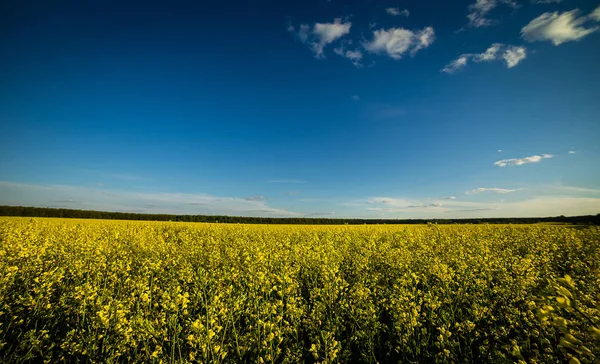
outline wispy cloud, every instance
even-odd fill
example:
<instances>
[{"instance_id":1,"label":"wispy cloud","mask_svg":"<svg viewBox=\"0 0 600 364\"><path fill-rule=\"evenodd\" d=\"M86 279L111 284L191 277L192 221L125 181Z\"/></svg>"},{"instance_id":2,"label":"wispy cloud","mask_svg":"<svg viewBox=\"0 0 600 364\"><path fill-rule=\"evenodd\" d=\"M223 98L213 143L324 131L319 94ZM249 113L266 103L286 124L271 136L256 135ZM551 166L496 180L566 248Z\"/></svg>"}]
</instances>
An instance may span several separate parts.
<instances>
[{"instance_id":1,"label":"wispy cloud","mask_svg":"<svg viewBox=\"0 0 600 364\"><path fill-rule=\"evenodd\" d=\"M501 167L512 166L518 166L523 165L529 163L537 163L544 159L549 159L555 157L550 154L543 154L541 155L536 155L528 157L520 158L505 159L494 162L494 165Z\"/></svg>"},{"instance_id":2,"label":"wispy cloud","mask_svg":"<svg viewBox=\"0 0 600 364\"><path fill-rule=\"evenodd\" d=\"M335 41L350 33L350 29L352 25L350 21L345 21L340 18L335 18L333 22L329 23L315 23L312 28L307 24L301 24L297 30L293 25L289 24L287 30L297 35L298 39L303 43L308 43L315 54L316 58L324 58L324 48Z\"/></svg>"},{"instance_id":3,"label":"wispy cloud","mask_svg":"<svg viewBox=\"0 0 600 364\"><path fill-rule=\"evenodd\" d=\"M250 196L245 198L246 201L263 202L265 201L265 197L263 196Z\"/></svg>"},{"instance_id":4,"label":"wispy cloud","mask_svg":"<svg viewBox=\"0 0 600 364\"><path fill-rule=\"evenodd\" d=\"M347 41L342 41L339 47L334 48L334 53L339 55L350 60L356 68L361 68L362 66L363 53L360 49L356 49L352 50L347 48L353 44L352 39Z\"/></svg>"},{"instance_id":5,"label":"wispy cloud","mask_svg":"<svg viewBox=\"0 0 600 364\"><path fill-rule=\"evenodd\" d=\"M535 185L517 189L497 188L478 188L466 193L479 196L475 198L458 199L449 197L441 198L419 198L380 196L339 201L335 204L343 210L336 212L340 216L364 216L360 213L366 213L365 217L411 218L458 217L521 217L546 216L596 214L600 212L600 189L567 186L541 185ZM510 201L498 200L498 196L506 196L517 191L523 191L523 193L515 194Z\"/></svg>"},{"instance_id":6,"label":"wispy cloud","mask_svg":"<svg viewBox=\"0 0 600 364\"><path fill-rule=\"evenodd\" d=\"M305 43L307 42L310 31L310 28L308 24L301 24L298 31L298 36L301 41L301 42Z\"/></svg>"},{"instance_id":7,"label":"wispy cloud","mask_svg":"<svg viewBox=\"0 0 600 364\"><path fill-rule=\"evenodd\" d=\"M588 16L593 20L599 22L600 22L600 6L599 6Z\"/></svg>"},{"instance_id":8,"label":"wispy cloud","mask_svg":"<svg viewBox=\"0 0 600 364\"><path fill-rule=\"evenodd\" d=\"M469 58L469 55L461 55L455 60L447 64L442 70L442 72L451 74L463 69L467 66Z\"/></svg>"},{"instance_id":9,"label":"wispy cloud","mask_svg":"<svg viewBox=\"0 0 600 364\"><path fill-rule=\"evenodd\" d=\"M351 98L353 101L359 101L360 99L359 95L352 95Z\"/></svg>"},{"instance_id":10,"label":"wispy cloud","mask_svg":"<svg viewBox=\"0 0 600 364\"><path fill-rule=\"evenodd\" d=\"M310 217L325 216L329 216L336 215L336 212L317 212L313 213L310 213L303 216Z\"/></svg>"},{"instance_id":11,"label":"wispy cloud","mask_svg":"<svg viewBox=\"0 0 600 364\"><path fill-rule=\"evenodd\" d=\"M593 196L600 195L600 188L595 188L575 186L564 185L560 184L560 185L543 186L542 189L548 193L557 196L567 196L571 195L582 196L580 195L589 196Z\"/></svg>"},{"instance_id":12,"label":"wispy cloud","mask_svg":"<svg viewBox=\"0 0 600 364\"><path fill-rule=\"evenodd\" d=\"M207 194L173 193L143 193L121 190L114 190L92 189L82 187L65 185L55 185L51 186L26 184L0 181L0 204L51 207L60 207L77 203L77 208L95 210L152 213L197 214L243 216L301 216L297 213L269 206L261 196L254 196L246 198L214 196Z\"/></svg>"},{"instance_id":13,"label":"wispy cloud","mask_svg":"<svg viewBox=\"0 0 600 364\"><path fill-rule=\"evenodd\" d=\"M472 208L470 209L459 209L446 211L446 213L454 213L473 212L488 211L497 210L497 208Z\"/></svg>"},{"instance_id":14,"label":"wispy cloud","mask_svg":"<svg viewBox=\"0 0 600 364\"><path fill-rule=\"evenodd\" d=\"M412 57L419 51L430 46L435 41L435 33L433 27L426 27L421 30L412 31L407 29L401 28L380 29L373 32L373 37L371 41L364 44L365 49L369 52L377 54L383 53L396 60L400 59L408 52Z\"/></svg>"},{"instance_id":15,"label":"wispy cloud","mask_svg":"<svg viewBox=\"0 0 600 364\"><path fill-rule=\"evenodd\" d=\"M557 4L562 2L564 0L531 0L532 3L537 4Z\"/></svg>"},{"instance_id":16,"label":"wispy cloud","mask_svg":"<svg viewBox=\"0 0 600 364\"><path fill-rule=\"evenodd\" d=\"M465 194L470 195L474 195L486 192L490 192L494 193L503 194L511 193L517 191L514 189L509 189L497 188L493 187L495 188L478 188L468 191L465 192Z\"/></svg>"},{"instance_id":17,"label":"wispy cloud","mask_svg":"<svg viewBox=\"0 0 600 364\"><path fill-rule=\"evenodd\" d=\"M576 154L576 152L572 150L568 151L568 154Z\"/></svg>"},{"instance_id":18,"label":"wispy cloud","mask_svg":"<svg viewBox=\"0 0 600 364\"><path fill-rule=\"evenodd\" d=\"M526 47L518 46L506 45L499 43L494 43L485 51L481 53L469 53L461 55L455 60L446 65L442 70L442 72L451 74L456 72L465 68L470 60L478 63L481 62L504 61L508 69L514 67L527 57Z\"/></svg>"},{"instance_id":19,"label":"wispy cloud","mask_svg":"<svg viewBox=\"0 0 600 364\"><path fill-rule=\"evenodd\" d=\"M370 197L363 202L367 203L363 206L377 205L373 207L366 207L365 210L369 212L399 213L404 212L421 212L425 211L430 212L444 212L449 208L444 207L442 203L438 201L416 200L388 197Z\"/></svg>"},{"instance_id":20,"label":"wispy cloud","mask_svg":"<svg viewBox=\"0 0 600 364\"><path fill-rule=\"evenodd\" d=\"M507 68L511 68L519 64L522 60L526 58L526 48L521 46L511 46L506 49L502 55L502 59L506 62Z\"/></svg>"},{"instance_id":21,"label":"wispy cloud","mask_svg":"<svg viewBox=\"0 0 600 364\"><path fill-rule=\"evenodd\" d=\"M502 201L487 202L465 201L449 201L445 202L439 201L437 205L430 203L424 203L420 206L411 207L397 203L382 204L378 206L366 205L365 210L370 213L377 213L382 217L414 218L453 217L537 217L564 215L568 216L594 214L600 213L600 197L573 196L581 191L564 191L566 195L552 195L547 188L544 194L535 195L519 201L506 202ZM378 198L383 201L407 201L402 199ZM581 194L589 195L595 192L581 192Z\"/></svg>"},{"instance_id":22,"label":"wispy cloud","mask_svg":"<svg viewBox=\"0 0 600 364\"><path fill-rule=\"evenodd\" d=\"M393 16L397 16L401 15L407 17L411 14L410 13L407 9L401 10L397 7L389 7L391 8L386 8L385 11L389 14Z\"/></svg>"},{"instance_id":23,"label":"wispy cloud","mask_svg":"<svg viewBox=\"0 0 600 364\"><path fill-rule=\"evenodd\" d=\"M508 0L476 0L476 2L468 6L469 13L468 13L467 17L469 20L469 26L474 27L484 27L493 25L497 23L497 21L492 20L487 17L490 12L501 4L516 8L517 6L516 2Z\"/></svg>"},{"instance_id":24,"label":"wispy cloud","mask_svg":"<svg viewBox=\"0 0 600 364\"><path fill-rule=\"evenodd\" d=\"M556 46L560 45L567 42L578 41L590 34L600 29L598 26L583 26L587 23L600 21L600 6L596 10L587 16L579 16L580 11L577 9L561 13L557 12L547 12L534 19L521 30L521 34L524 39L530 42L541 41L550 41Z\"/></svg>"}]
</instances>

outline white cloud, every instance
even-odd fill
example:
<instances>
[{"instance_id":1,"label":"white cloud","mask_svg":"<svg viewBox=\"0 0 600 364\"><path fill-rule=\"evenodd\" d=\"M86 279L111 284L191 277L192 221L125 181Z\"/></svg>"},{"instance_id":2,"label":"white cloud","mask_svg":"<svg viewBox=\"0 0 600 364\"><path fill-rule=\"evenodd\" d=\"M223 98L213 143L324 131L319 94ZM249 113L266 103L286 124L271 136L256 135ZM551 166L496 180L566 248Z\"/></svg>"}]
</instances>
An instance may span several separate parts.
<instances>
[{"instance_id":1,"label":"white cloud","mask_svg":"<svg viewBox=\"0 0 600 364\"><path fill-rule=\"evenodd\" d=\"M446 200L456 200L456 197L454 196L448 196L443 198Z\"/></svg>"},{"instance_id":2,"label":"white cloud","mask_svg":"<svg viewBox=\"0 0 600 364\"><path fill-rule=\"evenodd\" d=\"M599 6L588 16L593 20L599 22L600 22L600 6Z\"/></svg>"},{"instance_id":3,"label":"white cloud","mask_svg":"<svg viewBox=\"0 0 600 364\"><path fill-rule=\"evenodd\" d=\"M411 56L413 56L420 50L429 47L433 43L435 39L435 35L433 27L427 27L422 30L416 33L416 37L417 41L415 46L411 49Z\"/></svg>"},{"instance_id":4,"label":"white cloud","mask_svg":"<svg viewBox=\"0 0 600 364\"><path fill-rule=\"evenodd\" d=\"M303 43L308 43L310 40L310 46L317 58L324 58L324 49L327 45L332 43L346 35L349 34L352 23L350 22L344 22L341 18L337 18L331 23L315 23L311 31L311 27L307 24L301 24L297 30L292 24L288 25L287 30L292 33L296 34L299 40ZM356 57L356 55L351 54L350 56Z\"/></svg>"},{"instance_id":5,"label":"white cloud","mask_svg":"<svg viewBox=\"0 0 600 364\"><path fill-rule=\"evenodd\" d=\"M469 58L468 55L461 55L460 57L446 65L442 70L442 72L449 73L449 74L454 73L466 67Z\"/></svg>"},{"instance_id":6,"label":"white cloud","mask_svg":"<svg viewBox=\"0 0 600 364\"><path fill-rule=\"evenodd\" d=\"M515 189L511 189L493 188L478 188L468 191L466 191L465 194L470 195L474 195L479 194L485 192L492 192L496 193L501 194L511 193L516 191Z\"/></svg>"},{"instance_id":7,"label":"white cloud","mask_svg":"<svg viewBox=\"0 0 600 364\"><path fill-rule=\"evenodd\" d=\"M502 152L502 149L498 149L497 152L500 153Z\"/></svg>"},{"instance_id":8,"label":"white cloud","mask_svg":"<svg viewBox=\"0 0 600 364\"><path fill-rule=\"evenodd\" d=\"M519 64L522 60L526 58L526 48L519 46L512 46L505 50L505 51L502 55L502 57L505 61L508 68L511 68Z\"/></svg>"},{"instance_id":9,"label":"white cloud","mask_svg":"<svg viewBox=\"0 0 600 364\"><path fill-rule=\"evenodd\" d=\"M151 213L186 214L227 215L234 216L301 216L296 213L272 207L267 204L263 196L254 196L246 198L213 196L206 194L147 192L142 193L122 190L113 190L64 185L35 185L0 181L0 204L48 207L62 207L93 210Z\"/></svg>"},{"instance_id":10,"label":"white cloud","mask_svg":"<svg viewBox=\"0 0 600 364\"><path fill-rule=\"evenodd\" d=\"M404 54L409 52L412 57L420 50L428 47L435 41L435 33L433 27L425 27L423 30L413 31L402 28L379 29L373 32L373 40L364 44L365 49L370 52L377 54L384 53L396 60L401 59Z\"/></svg>"},{"instance_id":11,"label":"white cloud","mask_svg":"<svg viewBox=\"0 0 600 364\"><path fill-rule=\"evenodd\" d=\"M342 22L341 18L336 18L333 23L316 23L313 28L312 32L316 39L312 44L313 51L318 58L324 57L323 52L325 46L346 35L349 34L352 23L350 22Z\"/></svg>"},{"instance_id":12,"label":"white cloud","mask_svg":"<svg viewBox=\"0 0 600 364\"><path fill-rule=\"evenodd\" d=\"M539 162L543 159L553 158L555 156L548 154L542 154L541 156L537 155L532 156L523 158L518 158L506 159L494 162L494 165L502 167L511 166L515 165L518 166L529 163L535 163Z\"/></svg>"},{"instance_id":13,"label":"white cloud","mask_svg":"<svg viewBox=\"0 0 600 364\"><path fill-rule=\"evenodd\" d=\"M498 54L500 50L503 45L499 43L493 43L485 52L478 54L473 55L474 60L477 62L488 61L492 61L497 59L498 58Z\"/></svg>"},{"instance_id":14,"label":"white cloud","mask_svg":"<svg viewBox=\"0 0 600 364\"><path fill-rule=\"evenodd\" d=\"M447 73L451 74L463 69L467 66L469 60L476 62L481 62L504 61L508 69L511 68L519 64L522 60L526 58L526 48L521 46L509 46L499 43L493 43L487 50L482 53L470 54L471 53L463 54L456 59L445 66L441 71Z\"/></svg>"},{"instance_id":15,"label":"white cloud","mask_svg":"<svg viewBox=\"0 0 600 364\"><path fill-rule=\"evenodd\" d=\"M353 61L354 64L355 62L355 65L359 65L359 63L358 63L362 58L363 56L361 51L360 50L350 51L352 50L347 50L345 54L345 57Z\"/></svg>"},{"instance_id":16,"label":"white cloud","mask_svg":"<svg viewBox=\"0 0 600 364\"><path fill-rule=\"evenodd\" d=\"M535 4L553 4L551 3L557 4L562 2L564 0L532 0L531 2Z\"/></svg>"},{"instance_id":17,"label":"white cloud","mask_svg":"<svg viewBox=\"0 0 600 364\"><path fill-rule=\"evenodd\" d=\"M468 6L469 14L466 16L469 20L469 26L474 27L483 27L492 25L497 22L487 18L488 13L494 9L500 4L504 4L516 9L517 5L514 1L506 0L476 0L476 2Z\"/></svg>"},{"instance_id":18,"label":"white cloud","mask_svg":"<svg viewBox=\"0 0 600 364\"><path fill-rule=\"evenodd\" d=\"M568 154L576 154L576 152L572 150L568 151Z\"/></svg>"},{"instance_id":19,"label":"white cloud","mask_svg":"<svg viewBox=\"0 0 600 364\"><path fill-rule=\"evenodd\" d=\"M533 20L521 30L522 37L529 42L542 41L550 41L556 46L566 42L577 41L598 30L599 26L589 27L582 26L590 20L600 21L600 10L596 9L593 13L588 16L583 16L579 17L579 10L575 9L570 11L561 13L557 12L546 12Z\"/></svg>"},{"instance_id":20,"label":"white cloud","mask_svg":"<svg viewBox=\"0 0 600 364\"><path fill-rule=\"evenodd\" d=\"M385 11L389 14L393 16L397 16L402 15L406 17L407 17L411 14L410 13L407 9L402 10L402 11L397 7L393 8L386 8Z\"/></svg>"}]
</instances>

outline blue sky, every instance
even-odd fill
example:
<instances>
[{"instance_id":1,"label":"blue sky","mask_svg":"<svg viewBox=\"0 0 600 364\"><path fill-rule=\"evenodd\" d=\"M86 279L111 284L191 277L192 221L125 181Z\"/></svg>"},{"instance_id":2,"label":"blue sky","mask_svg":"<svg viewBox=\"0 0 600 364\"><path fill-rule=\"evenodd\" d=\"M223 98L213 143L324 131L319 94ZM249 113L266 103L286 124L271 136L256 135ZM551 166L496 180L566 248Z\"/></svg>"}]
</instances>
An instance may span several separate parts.
<instances>
[{"instance_id":1,"label":"blue sky","mask_svg":"<svg viewBox=\"0 0 600 364\"><path fill-rule=\"evenodd\" d=\"M0 34L2 81L0 85L0 204L43 206L119 211L260 216L285 216L423 218L600 214L600 6L598 1L569 1L493 0L447 1L320 1L161 2L153 3L97 1L5 2L0 6Z\"/></svg>"}]
</instances>

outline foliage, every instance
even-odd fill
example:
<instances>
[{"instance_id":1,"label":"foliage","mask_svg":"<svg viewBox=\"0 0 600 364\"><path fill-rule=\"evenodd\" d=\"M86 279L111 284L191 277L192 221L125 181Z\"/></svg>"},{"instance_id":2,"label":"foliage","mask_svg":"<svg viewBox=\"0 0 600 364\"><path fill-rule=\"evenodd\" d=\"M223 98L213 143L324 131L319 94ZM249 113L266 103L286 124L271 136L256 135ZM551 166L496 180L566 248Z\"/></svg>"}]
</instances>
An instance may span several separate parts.
<instances>
[{"instance_id":1,"label":"foliage","mask_svg":"<svg viewBox=\"0 0 600 364\"><path fill-rule=\"evenodd\" d=\"M157 363L218 362L365 362L465 362L595 362L600 357L598 339L598 296L600 292L600 228L575 229L558 226L463 225L325 226L194 224L188 223L2 218L0 222L0 362L153 362Z\"/></svg>"},{"instance_id":2,"label":"foliage","mask_svg":"<svg viewBox=\"0 0 600 364\"><path fill-rule=\"evenodd\" d=\"M267 217L200 215L179 215L101 211L58 208L11 206L0 206L0 216L43 217L73 218L86 219L140 220L151 221L170 221L193 222L224 223L265 224L317 224L328 225L351 224L424 224L428 223L443 224L480 224L484 223L495 224L522 224L545 223L557 223L587 225L600 225L600 214L583 216L569 216L516 218L472 218L450 219L365 219L331 218L283 217Z\"/></svg>"}]
</instances>

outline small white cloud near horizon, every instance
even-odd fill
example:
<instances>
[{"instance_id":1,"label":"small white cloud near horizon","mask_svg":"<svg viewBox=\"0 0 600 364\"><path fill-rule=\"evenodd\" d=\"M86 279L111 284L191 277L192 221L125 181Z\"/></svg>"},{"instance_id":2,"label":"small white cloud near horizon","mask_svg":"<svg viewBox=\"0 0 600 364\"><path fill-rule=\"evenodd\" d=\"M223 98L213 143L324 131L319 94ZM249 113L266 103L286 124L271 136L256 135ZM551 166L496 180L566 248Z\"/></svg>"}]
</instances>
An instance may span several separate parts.
<instances>
[{"instance_id":1,"label":"small white cloud near horizon","mask_svg":"<svg viewBox=\"0 0 600 364\"><path fill-rule=\"evenodd\" d=\"M520 158L516 158L506 159L494 162L494 165L501 167L512 166L520 166L529 163L537 163L544 159L549 159L554 157L554 155L548 154L544 154L540 155L535 155L528 157Z\"/></svg>"},{"instance_id":2,"label":"small white cloud near horizon","mask_svg":"<svg viewBox=\"0 0 600 364\"><path fill-rule=\"evenodd\" d=\"M376 54L386 54L394 60L398 60L402 58L405 53L409 53L411 57L421 50L430 46L435 40L435 30L431 27L426 27L421 30L412 31L407 29L401 28L380 29L373 32L373 39L369 42L365 43L364 47L368 52Z\"/></svg>"},{"instance_id":3,"label":"small white cloud near horizon","mask_svg":"<svg viewBox=\"0 0 600 364\"><path fill-rule=\"evenodd\" d=\"M469 13L468 13L467 17L469 20L469 26L477 28L489 26L497 24L497 21L492 20L486 17L490 12L501 4L516 8L517 4L513 1L509 0L476 0L476 2L468 6Z\"/></svg>"},{"instance_id":4,"label":"small white cloud near horizon","mask_svg":"<svg viewBox=\"0 0 600 364\"><path fill-rule=\"evenodd\" d=\"M519 46L506 45L499 43L494 43L485 51L481 53L467 53L461 55L455 60L446 65L441 71L450 74L455 73L463 69L467 66L469 59L477 63L483 62L504 61L507 68L513 68L526 58L527 54L527 51L525 47Z\"/></svg>"},{"instance_id":5,"label":"small white cloud near horizon","mask_svg":"<svg viewBox=\"0 0 600 364\"><path fill-rule=\"evenodd\" d=\"M394 8L390 7L391 8L386 8L385 11L389 14L393 16L397 16L401 15L407 17L411 14L410 13L407 9L405 9L401 11L398 6Z\"/></svg>"},{"instance_id":6,"label":"small white cloud near horizon","mask_svg":"<svg viewBox=\"0 0 600 364\"><path fill-rule=\"evenodd\" d=\"M521 30L522 38L529 42L542 41L549 41L558 46L564 43L574 41L578 41L590 34L595 32L600 28L599 26L585 27L584 25L589 22L600 22L600 6L587 16L579 16L581 12L577 9L561 13L557 12L547 12L534 19Z\"/></svg>"},{"instance_id":7,"label":"small white cloud near horizon","mask_svg":"<svg viewBox=\"0 0 600 364\"><path fill-rule=\"evenodd\" d=\"M507 189L497 188L493 187L495 188L478 188L468 191L465 192L465 194L470 195L474 195L479 194L485 192L492 192L496 193L501 194L511 193L516 191L516 189Z\"/></svg>"}]
</instances>

